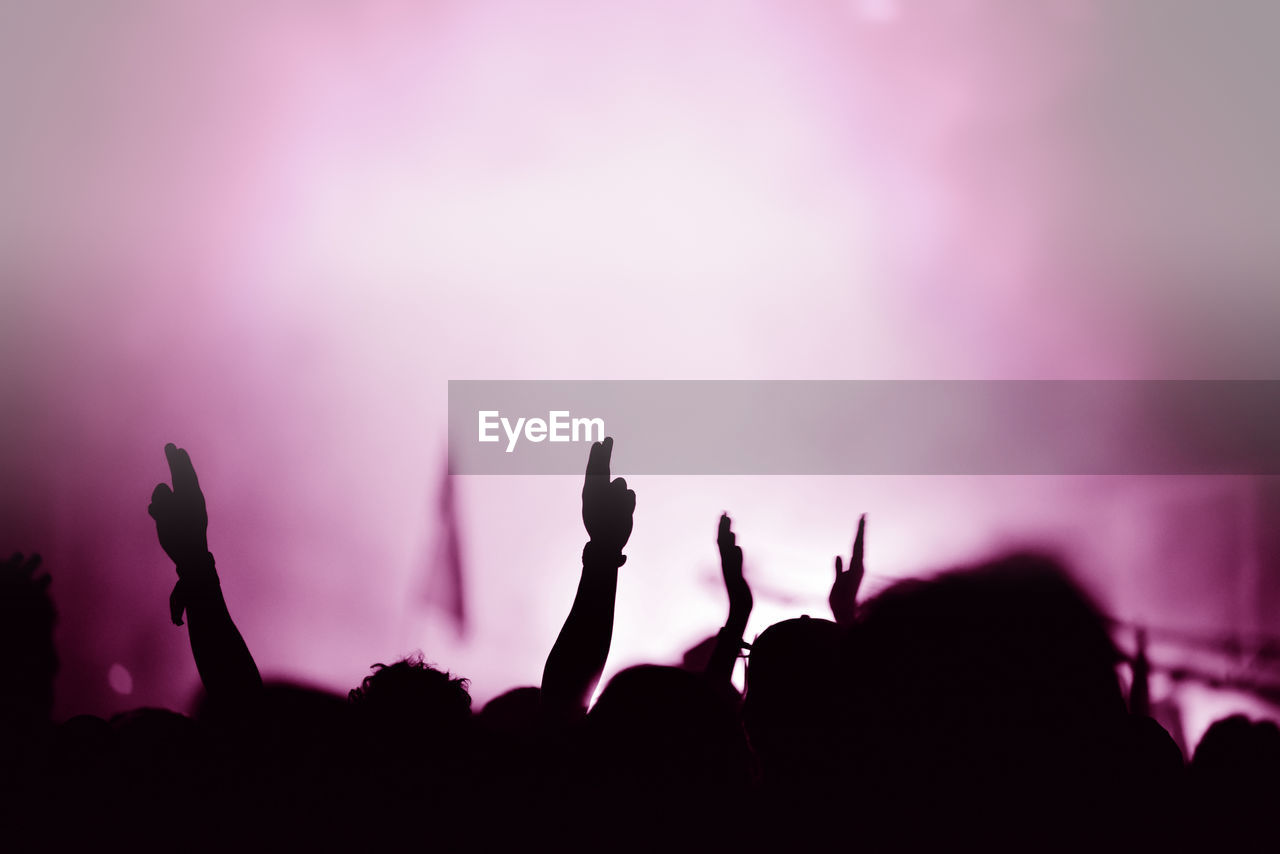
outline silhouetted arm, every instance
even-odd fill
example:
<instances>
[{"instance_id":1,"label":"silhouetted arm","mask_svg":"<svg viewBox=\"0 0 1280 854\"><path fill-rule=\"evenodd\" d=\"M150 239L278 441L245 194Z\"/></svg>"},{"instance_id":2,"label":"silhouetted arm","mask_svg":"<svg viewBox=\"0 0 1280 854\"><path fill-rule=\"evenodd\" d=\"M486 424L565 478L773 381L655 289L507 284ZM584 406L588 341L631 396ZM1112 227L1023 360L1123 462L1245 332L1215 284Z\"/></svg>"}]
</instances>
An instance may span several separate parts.
<instances>
[{"instance_id":1,"label":"silhouetted arm","mask_svg":"<svg viewBox=\"0 0 1280 854\"><path fill-rule=\"evenodd\" d=\"M605 666L610 646L614 615L618 568L609 559L594 556L590 542L584 549L582 573L572 608L548 657L543 674L541 699L544 715L553 720L571 720L584 714Z\"/></svg>"},{"instance_id":2,"label":"silhouetted arm","mask_svg":"<svg viewBox=\"0 0 1280 854\"><path fill-rule=\"evenodd\" d=\"M179 578L170 598L171 620L180 626L185 609L193 656L206 691L211 699L219 703L237 703L254 698L262 689L262 680L247 646L232 620L223 596L213 557L207 546L207 510L194 468L187 452L170 444L164 446L174 488L162 483L154 489L148 512L155 519L160 543L175 565Z\"/></svg>"},{"instance_id":3,"label":"silhouetted arm","mask_svg":"<svg viewBox=\"0 0 1280 854\"><path fill-rule=\"evenodd\" d=\"M1136 636L1136 649L1132 664L1132 674L1133 678L1130 692L1129 705L1130 713L1137 716L1150 716L1150 694L1149 687L1150 665L1146 651L1146 633L1144 629L1138 628Z\"/></svg>"},{"instance_id":4,"label":"silhouetted arm","mask_svg":"<svg viewBox=\"0 0 1280 854\"><path fill-rule=\"evenodd\" d=\"M9 559L0 561L0 668L4 681L0 686L0 750L4 750L6 758L19 755L6 750L14 739L44 728L50 721L54 698L54 680L59 665L54 639L56 612L49 590L52 578L41 570L42 558L37 554L24 557L23 553L14 553Z\"/></svg>"},{"instance_id":5,"label":"silhouetted arm","mask_svg":"<svg viewBox=\"0 0 1280 854\"><path fill-rule=\"evenodd\" d=\"M582 573L573 605L546 662L542 681L541 700L544 720L566 722L582 717L604 669L611 643L617 583L618 568L627 561L622 552L631 533L636 497L622 478L610 481L611 438L606 437L603 443L594 443L589 457L583 491L583 520L590 539L582 553Z\"/></svg>"},{"instance_id":6,"label":"silhouetted arm","mask_svg":"<svg viewBox=\"0 0 1280 854\"><path fill-rule=\"evenodd\" d=\"M743 634L753 606L753 597L743 574L743 554L731 529L731 518L722 513L719 523L717 539L723 576L730 603L729 615L725 625L719 632L706 672L707 677L715 681L730 682L738 655L742 647Z\"/></svg>"},{"instance_id":7,"label":"silhouetted arm","mask_svg":"<svg viewBox=\"0 0 1280 854\"><path fill-rule=\"evenodd\" d=\"M862 514L859 521L850 562L847 570L843 568L841 556L835 557L835 577L829 595L828 601L837 625L846 626L852 623L856 614L857 596L865 574L864 555L866 514Z\"/></svg>"}]
</instances>

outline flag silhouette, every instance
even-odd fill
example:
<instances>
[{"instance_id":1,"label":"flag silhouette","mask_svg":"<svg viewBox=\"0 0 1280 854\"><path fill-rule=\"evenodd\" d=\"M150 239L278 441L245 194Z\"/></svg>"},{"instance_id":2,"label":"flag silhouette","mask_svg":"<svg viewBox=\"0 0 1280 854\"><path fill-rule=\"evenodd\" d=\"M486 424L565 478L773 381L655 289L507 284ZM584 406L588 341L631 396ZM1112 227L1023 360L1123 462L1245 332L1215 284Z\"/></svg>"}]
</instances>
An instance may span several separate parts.
<instances>
[{"instance_id":1,"label":"flag silhouette","mask_svg":"<svg viewBox=\"0 0 1280 854\"><path fill-rule=\"evenodd\" d=\"M448 617L458 635L463 636L468 632L462 549L453 477L449 474L450 469L447 458L440 481L436 506L436 533L429 567L422 590L422 598L425 604Z\"/></svg>"}]
</instances>

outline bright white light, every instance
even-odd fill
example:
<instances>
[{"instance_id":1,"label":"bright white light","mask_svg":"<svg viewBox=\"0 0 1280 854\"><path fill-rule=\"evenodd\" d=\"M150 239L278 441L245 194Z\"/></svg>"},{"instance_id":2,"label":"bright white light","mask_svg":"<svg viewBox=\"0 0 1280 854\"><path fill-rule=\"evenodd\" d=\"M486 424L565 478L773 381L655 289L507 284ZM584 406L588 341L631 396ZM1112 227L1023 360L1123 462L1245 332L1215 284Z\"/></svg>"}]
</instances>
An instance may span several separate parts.
<instances>
[{"instance_id":1,"label":"bright white light","mask_svg":"<svg viewBox=\"0 0 1280 854\"><path fill-rule=\"evenodd\" d=\"M864 19L878 23L885 23L896 19L900 11L897 0L857 0L857 10Z\"/></svg>"}]
</instances>

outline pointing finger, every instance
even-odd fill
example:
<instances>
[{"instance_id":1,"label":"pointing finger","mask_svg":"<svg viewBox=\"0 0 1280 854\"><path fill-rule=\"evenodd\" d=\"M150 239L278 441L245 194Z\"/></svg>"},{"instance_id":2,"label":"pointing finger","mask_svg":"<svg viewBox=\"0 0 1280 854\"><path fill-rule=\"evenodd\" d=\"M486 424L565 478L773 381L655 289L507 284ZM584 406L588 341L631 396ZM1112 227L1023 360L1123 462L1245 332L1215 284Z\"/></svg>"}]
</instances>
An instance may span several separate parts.
<instances>
[{"instance_id":1,"label":"pointing finger","mask_svg":"<svg viewBox=\"0 0 1280 854\"><path fill-rule=\"evenodd\" d=\"M185 449L177 448L172 442L165 445L165 453L169 464L174 490L179 492L192 491L199 491L198 479L188 453Z\"/></svg>"},{"instance_id":2,"label":"pointing finger","mask_svg":"<svg viewBox=\"0 0 1280 854\"><path fill-rule=\"evenodd\" d=\"M864 562L866 514L864 513L860 518L854 543L850 566L851 570L862 569Z\"/></svg>"},{"instance_id":3,"label":"pointing finger","mask_svg":"<svg viewBox=\"0 0 1280 854\"><path fill-rule=\"evenodd\" d=\"M611 453L613 444L612 437L607 437L601 442L593 443L590 453L586 472L588 476L603 476L608 478L610 474Z\"/></svg>"}]
</instances>

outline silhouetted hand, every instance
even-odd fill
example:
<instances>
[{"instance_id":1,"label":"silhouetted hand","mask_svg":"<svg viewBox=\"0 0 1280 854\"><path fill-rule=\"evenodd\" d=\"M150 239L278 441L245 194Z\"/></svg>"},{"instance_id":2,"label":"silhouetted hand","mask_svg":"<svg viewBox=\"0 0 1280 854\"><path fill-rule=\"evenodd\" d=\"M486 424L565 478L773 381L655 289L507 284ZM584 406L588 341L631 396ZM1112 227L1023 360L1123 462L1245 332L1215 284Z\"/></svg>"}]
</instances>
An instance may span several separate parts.
<instances>
[{"instance_id":1,"label":"silhouetted hand","mask_svg":"<svg viewBox=\"0 0 1280 854\"><path fill-rule=\"evenodd\" d=\"M162 547L176 565L181 576L185 567L206 560L208 555L207 534L208 519L205 501L188 452L169 442L164 449L170 469L173 488L164 483L158 484L153 491L148 512L156 522L158 538Z\"/></svg>"},{"instance_id":2,"label":"silhouetted hand","mask_svg":"<svg viewBox=\"0 0 1280 854\"><path fill-rule=\"evenodd\" d=\"M582 518L591 542L591 549L601 558L622 566L627 558L622 553L632 531L636 496L622 477L610 481L610 465L613 442L612 437L606 437L602 443L594 443L590 451L582 495Z\"/></svg>"},{"instance_id":3,"label":"silhouetted hand","mask_svg":"<svg viewBox=\"0 0 1280 854\"><path fill-rule=\"evenodd\" d=\"M610 462L613 440L607 436L601 443L594 443L590 451L582 494L582 518L590 539L582 553L582 571L576 595L564 624L547 658L541 686L540 705L542 720L556 726L584 718L588 703L603 672L611 643L617 587L618 568L627 561L622 552L631 534L636 497L621 477L610 482Z\"/></svg>"},{"instance_id":4,"label":"silhouetted hand","mask_svg":"<svg viewBox=\"0 0 1280 854\"><path fill-rule=\"evenodd\" d=\"M14 552L8 561L0 562L0 576L7 580L19 581L24 584L30 584L39 588L48 588L50 581L49 577L40 571L40 556L34 554L30 557L23 557L22 552Z\"/></svg>"},{"instance_id":5,"label":"silhouetted hand","mask_svg":"<svg viewBox=\"0 0 1280 854\"><path fill-rule=\"evenodd\" d=\"M164 449L170 470L173 486L162 483L154 488L148 511L155 521L160 544L175 564L178 578L169 599L171 621L181 627L186 612L193 657L207 693L218 703L241 704L259 696L262 689L261 677L247 646L231 618L222 592L213 556L208 550L207 537L208 516L204 497L188 452L169 442Z\"/></svg>"},{"instance_id":6,"label":"silhouetted hand","mask_svg":"<svg viewBox=\"0 0 1280 854\"><path fill-rule=\"evenodd\" d=\"M722 572L730 604L729 615L723 628L717 633L716 641L704 674L714 682L726 684L730 683L737 659L743 647L742 639L753 605L753 596L743 574L743 551L736 543L736 537L731 528L731 520L727 513L720 516L717 537L717 543L720 554Z\"/></svg>"},{"instance_id":7,"label":"silhouetted hand","mask_svg":"<svg viewBox=\"0 0 1280 854\"><path fill-rule=\"evenodd\" d=\"M726 513L721 515L719 522L717 540L721 561L722 572L730 604L730 613L729 624L741 624L744 628L753 606L753 596L743 574L743 553L741 548L736 545L736 537L731 528L731 520Z\"/></svg>"},{"instance_id":8,"label":"silhouetted hand","mask_svg":"<svg viewBox=\"0 0 1280 854\"><path fill-rule=\"evenodd\" d=\"M849 565L845 570L840 556L835 557L835 577L829 595L829 604L836 622L842 626L852 622L856 611L857 595L865 574L864 561L864 551L866 515L862 514L859 521Z\"/></svg>"}]
</instances>

